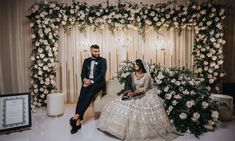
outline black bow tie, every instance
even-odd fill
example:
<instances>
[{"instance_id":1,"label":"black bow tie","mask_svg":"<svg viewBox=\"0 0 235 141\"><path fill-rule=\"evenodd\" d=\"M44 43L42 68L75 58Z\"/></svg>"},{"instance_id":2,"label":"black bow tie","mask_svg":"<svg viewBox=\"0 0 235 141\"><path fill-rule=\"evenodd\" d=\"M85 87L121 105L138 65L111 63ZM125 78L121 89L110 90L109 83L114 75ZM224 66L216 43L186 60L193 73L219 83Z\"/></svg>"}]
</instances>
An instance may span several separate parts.
<instances>
[{"instance_id":1,"label":"black bow tie","mask_svg":"<svg viewBox=\"0 0 235 141\"><path fill-rule=\"evenodd\" d=\"M93 61L97 61L98 58L95 58L91 57L92 62Z\"/></svg>"}]
</instances>

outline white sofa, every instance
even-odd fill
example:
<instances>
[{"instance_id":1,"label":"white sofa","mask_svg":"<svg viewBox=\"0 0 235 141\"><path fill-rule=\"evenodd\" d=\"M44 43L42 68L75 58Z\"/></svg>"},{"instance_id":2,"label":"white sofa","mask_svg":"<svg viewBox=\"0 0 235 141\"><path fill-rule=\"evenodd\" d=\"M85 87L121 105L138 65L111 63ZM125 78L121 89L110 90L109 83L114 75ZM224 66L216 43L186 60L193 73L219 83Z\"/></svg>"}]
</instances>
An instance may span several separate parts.
<instances>
[{"instance_id":1,"label":"white sofa","mask_svg":"<svg viewBox=\"0 0 235 141\"><path fill-rule=\"evenodd\" d=\"M101 94L98 94L98 95L94 101L93 104L94 111L97 115L98 117L99 115L99 114L102 110L105 105L108 104L117 97L119 97L116 94L121 91L124 87L124 85L121 85L118 80L110 80L106 83L107 87L107 94L105 96L101 97Z\"/></svg>"}]
</instances>

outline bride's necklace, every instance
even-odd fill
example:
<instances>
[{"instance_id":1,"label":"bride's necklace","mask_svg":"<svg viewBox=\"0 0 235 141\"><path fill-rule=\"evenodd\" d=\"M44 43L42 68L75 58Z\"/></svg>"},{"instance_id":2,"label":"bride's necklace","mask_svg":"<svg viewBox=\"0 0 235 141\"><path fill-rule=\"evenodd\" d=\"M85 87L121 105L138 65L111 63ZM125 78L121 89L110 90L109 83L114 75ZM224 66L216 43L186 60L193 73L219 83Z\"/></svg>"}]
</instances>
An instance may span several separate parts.
<instances>
[{"instance_id":1,"label":"bride's necklace","mask_svg":"<svg viewBox=\"0 0 235 141\"><path fill-rule=\"evenodd\" d=\"M135 75L138 81L139 80L144 76L144 73L141 74L135 73Z\"/></svg>"}]
</instances>

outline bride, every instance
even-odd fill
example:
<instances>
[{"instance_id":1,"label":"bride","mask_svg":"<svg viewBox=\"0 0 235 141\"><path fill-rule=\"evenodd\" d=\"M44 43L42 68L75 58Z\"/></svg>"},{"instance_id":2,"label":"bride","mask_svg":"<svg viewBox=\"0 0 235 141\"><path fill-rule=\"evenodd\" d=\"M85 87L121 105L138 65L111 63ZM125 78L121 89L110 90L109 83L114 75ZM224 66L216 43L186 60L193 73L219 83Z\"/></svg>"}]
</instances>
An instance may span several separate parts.
<instances>
[{"instance_id":1,"label":"bride","mask_svg":"<svg viewBox=\"0 0 235 141\"><path fill-rule=\"evenodd\" d=\"M110 104L106 105L102 111L99 119L97 125L100 130L108 133L122 140L144 141L157 140L155 141L172 140L179 136L178 135L175 129L171 124L165 111L162 103L160 99L157 95L152 88L152 82L150 74L147 71L145 63L142 60L138 59L135 62L135 73L131 74L132 84L132 91L126 91L121 98L119 97L111 102Z\"/></svg>"}]
</instances>

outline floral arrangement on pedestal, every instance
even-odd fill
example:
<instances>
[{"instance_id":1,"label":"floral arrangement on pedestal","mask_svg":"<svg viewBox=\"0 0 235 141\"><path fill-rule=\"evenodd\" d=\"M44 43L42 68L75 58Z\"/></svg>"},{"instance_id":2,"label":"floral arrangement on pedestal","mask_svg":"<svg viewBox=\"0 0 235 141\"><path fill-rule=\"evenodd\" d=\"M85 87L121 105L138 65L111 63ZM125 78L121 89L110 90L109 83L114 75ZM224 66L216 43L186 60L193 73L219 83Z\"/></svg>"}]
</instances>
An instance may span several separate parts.
<instances>
[{"instance_id":1,"label":"floral arrangement on pedestal","mask_svg":"<svg viewBox=\"0 0 235 141\"><path fill-rule=\"evenodd\" d=\"M59 28L62 27L68 32L74 25L79 25L80 31L84 32L89 25L95 29L93 30L107 28L113 32L124 29L134 28L138 29L143 38L148 29L153 29L157 31L163 27L170 29L171 28L175 28L179 30L179 34L184 28L190 29L194 29L195 35L194 48L193 53L196 71L201 79L203 79L208 91L213 92L220 92L221 77L224 75L222 69L223 60L222 47L225 42L223 39L223 19L225 18L223 5L213 2L209 2L198 4L195 0L191 0L188 6L177 5L176 3L168 2L170 3L149 4L124 2L120 2L116 5L111 5L107 2L96 5L89 5L86 3L74 2L70 5L66 4L60 4L56 2L43 2L34 4L30 9L31 13L27 17L29 20L32 31L32 39L33 47L31 57L32 62L31 69L32 86L31 89L33 97L33 104L40 107L46 105L46 95L52 92L56 91L55 82L55 67L54 63L58 52Z\"/></svg>"},{"instance_id":2,"label":"floral arrangement on pedestal","mask_svg":"<svg viewBox=\"0 0 235 141\"><path fill-rule=\"evenodd\" d=\"M156 84L158 95L163 99L165 108L167 113L170 120L175 126L178 131L183 132L189 132L197 136L201 135L203 133L214 129L219 122L218 117L219 119L219 114L217 110L219 104L211 99L211 94L207 91L206 87L203 82L199 79L195 78L195 74L187 69L181 68L174 68L170 69L161 67L154 73L155 86Z\"/></svg>"},{"instance_id":3,"label":"floral arrangement on pedestal","mask_svg":"<svg viewBox=\"0 0 235 141\"><path fill-rule=\"evenodd\" d=\"M122 61L119 66L119 71L117 73L117 78L121 84L126 83L126 79L128 75L130 75L133 71L134 73L135 67L135 63L132 61L126 60L128 61Z\"/></svg>"}]
</instances>

